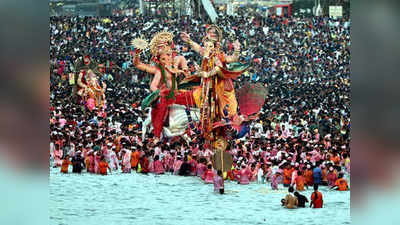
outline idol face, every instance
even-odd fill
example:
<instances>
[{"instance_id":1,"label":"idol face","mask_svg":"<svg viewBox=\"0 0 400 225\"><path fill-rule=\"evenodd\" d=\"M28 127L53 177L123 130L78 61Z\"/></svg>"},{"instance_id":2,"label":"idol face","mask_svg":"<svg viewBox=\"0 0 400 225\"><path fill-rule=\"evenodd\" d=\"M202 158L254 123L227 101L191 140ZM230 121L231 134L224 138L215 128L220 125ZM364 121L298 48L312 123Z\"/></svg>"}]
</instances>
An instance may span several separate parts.
<instances>
[{"instance_id":1,"label":"idol face","mask_svg":"<svg viewBox=\"0 0 400 225\"><path fill-rule=\"evenodd\" d=\"M166 46L167 47L164 47L161 51L160 55L159 60L161 64L169 66L172 65L173 60L172 57L172 49L170 47Z\"/></svg>"},{"instance_id":2,"label":"idol face","mask_svg":"<svg viewBox=\"0 0 400 225\"><path fill-rule=\"evenodd\" d=\"M210 39L214 41L218 41L218 37L217 32L215 28L212 28L208 30L207 34L209 38Z\"/></svg>"},{"instance_id":3,"label":"idol face","mask_svg":"<svg viewBox=\"0 0 400 225\"><path fill-rule=\"evenodd\" d=\"M225 150L227 146L227 144L226 140L222 137L218 137L214 143L214 148L216 149Z\"/></svg>"}]
</instances>

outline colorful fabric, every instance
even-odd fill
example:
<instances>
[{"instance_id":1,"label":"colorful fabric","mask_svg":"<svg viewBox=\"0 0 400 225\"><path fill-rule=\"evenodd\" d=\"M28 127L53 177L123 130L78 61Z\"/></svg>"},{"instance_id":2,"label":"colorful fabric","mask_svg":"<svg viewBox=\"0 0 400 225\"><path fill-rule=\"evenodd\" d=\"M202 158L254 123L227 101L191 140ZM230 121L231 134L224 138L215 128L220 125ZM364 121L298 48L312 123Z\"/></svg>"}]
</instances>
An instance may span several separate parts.
<instances>
[{"instance_id":1,"label":"colorful fabric","mask_svg":"<svg viewBox=\"0 0 400 225\"><path fill-rule=\"evenodd\" d=\"M170 90L168 95L166 96L167 100L168 100L172 98L174 98L174 93L176 89L176 82L175 75L172 73L171 72L172 76L172 88L170 87L169 86L168 82L167 82L164 68L159 64L158 65L158 66L160 70L162 75L163 83L166 84L168 89Z\"/></svg>"}]
</instances>

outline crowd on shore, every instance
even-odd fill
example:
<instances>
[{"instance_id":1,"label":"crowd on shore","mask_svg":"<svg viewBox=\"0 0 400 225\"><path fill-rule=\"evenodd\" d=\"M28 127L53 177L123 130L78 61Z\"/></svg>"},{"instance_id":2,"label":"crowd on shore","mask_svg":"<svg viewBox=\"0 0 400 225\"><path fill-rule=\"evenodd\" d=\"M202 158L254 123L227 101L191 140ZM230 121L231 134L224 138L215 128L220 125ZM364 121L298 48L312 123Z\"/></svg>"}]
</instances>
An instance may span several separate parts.
<instances>
[{"instance_id":1,"label":"crowd on shore","mask_svg":"<svg viewBox=\"0 0 400 225\"><path fill-rule=\"evenodd\" d=\"M347 184L342 186L343 174L350 174L350 73L349 69L350 55L350 22L345 19L335 20L325 17L301 18L258 17L242 16L220 18L216 23L225 32L222 47L226 53L231 54L233 41L237 38L242 45L240 61L252 65L234 84L238 89L246 82L261 82L268 87L269 93L257 120L252 122L250 132L240 140L230 141L227 150L233 157L232 170L223 174L216 171L210 166L211 149L197 140L187 142L179 137L154 143L152 134L146 134L143 141L141 128L149 110L140 108L140 103L149 93L150 76L132 67L130 40L136 37L143 37L149 40L153 34L161 30L167 30L173 33L177 51L186 58L193 72L195 63L200 64L200 57L189 50L179 37L179 32L191 33L193 40L199 43L207 25L202 21L194 19L172 19L136 17L93 18L81 17L50 17L50 152L53 166L61 168L61 172L67 173L70 164L77 173L84 171L95 174L107 174L115 171L163 174L170 173L176 175L199 176L207 183L213 183L218 177L244 184L252 182L271 182L271 189L278 189L279 182L298 191L316 184L347 190ZM88 54L96 63L106 65L103 74L97 74L99 80L106 83L106 108L88 111L74 91L74 83L69 81L69 74L75 73L75 62ZM143 61L149 62L151 54L144 52Z\"/></svg>"}]
</instances>

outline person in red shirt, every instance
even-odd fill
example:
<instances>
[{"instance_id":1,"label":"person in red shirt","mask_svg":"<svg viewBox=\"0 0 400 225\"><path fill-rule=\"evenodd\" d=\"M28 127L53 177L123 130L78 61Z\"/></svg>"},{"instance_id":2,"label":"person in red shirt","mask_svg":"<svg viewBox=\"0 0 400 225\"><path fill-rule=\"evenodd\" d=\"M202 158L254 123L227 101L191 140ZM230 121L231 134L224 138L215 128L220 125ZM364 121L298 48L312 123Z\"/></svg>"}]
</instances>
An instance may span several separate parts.
<instances>
[{"instance_id":1,"label":"person in red shirt","mask_svg":"<svg viewBox=\"0 0 400 225\"><path fill-rule=\"evenodd\" d=\"M148 158L149 154L147 151L140 159L139 161L141 168L141 173L146 174L150 173L149 172L149 162Z\"/></svg>"},{"instance_id":2,"label":"person in red shirt","mask_svg":"<svg viewBox=\"0 0 400 225\"><path fill-rule=\"evenodd\" d=\"M103 156L101 156L101 160L99 164L99 171L101 175L107 175L107 168L111 174L111 169L108 164L105 160L105 157Z\"/></svg>"},{"instance_id":3,"label":"person in red shirt","mask_svg":"<svg viewBox=\"0 0 400 225\"><path fill-rule=\"evenodd\" d=\"M323 206L323 198L322 193L318 191L318 184L314 184L314 191L311 195L311 198L310 207L315 208L322 208Z\"/></svg>"}]
</instances>

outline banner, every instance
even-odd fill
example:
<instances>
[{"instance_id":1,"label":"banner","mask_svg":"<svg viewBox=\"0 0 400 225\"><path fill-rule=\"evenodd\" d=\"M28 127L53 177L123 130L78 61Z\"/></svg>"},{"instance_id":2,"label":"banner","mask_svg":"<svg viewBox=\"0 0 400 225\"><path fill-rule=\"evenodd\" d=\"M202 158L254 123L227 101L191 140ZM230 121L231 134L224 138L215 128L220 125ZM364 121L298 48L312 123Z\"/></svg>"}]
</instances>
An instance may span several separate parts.
<instances>
[{"instance_id":1,"label":"banner","mask_svg":"<svg viewBox=\"0 0 400 225\"><path fill-rule=\"evenodd\" d=\"M329 17L331 18L335 18L342 17L343 11L342 13L343 9L342 11L342 6L329 6Z\"/></svg>"},{"instance_id":2,"label":"banner","mask_svg":"<svg viewBox=\"0 0 400 225\"><path fill-rule=\"evenodd\" d=\"M213 24L218 16L217 15L214 7L210 1L211 0L202 0L202 4L203 4L205 10L209 16L212 22L213 22Z\"/></svg>"}]
</instances>

